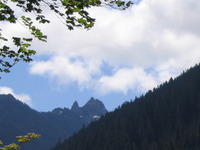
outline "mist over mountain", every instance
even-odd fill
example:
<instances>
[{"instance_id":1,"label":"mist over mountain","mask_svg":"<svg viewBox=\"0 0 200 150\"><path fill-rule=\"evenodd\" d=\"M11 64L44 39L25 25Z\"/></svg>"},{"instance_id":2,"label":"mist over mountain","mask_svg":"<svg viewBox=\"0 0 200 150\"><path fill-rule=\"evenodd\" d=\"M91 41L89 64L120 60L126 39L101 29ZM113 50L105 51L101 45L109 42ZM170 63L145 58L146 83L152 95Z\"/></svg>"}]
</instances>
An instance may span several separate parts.
<instances>
[{"instance_id":1,"label":"mist over mountain","mask_svg":"<svg viewBox=\"0 0 200 150\"><path fill-rule=\"evenodd\" d=\"M81 129L78 133L66 140L62 143L58 143L52 150L200 150L200 65L196 65L196 66L188 70L175 79L171 79L163 84L130 102L125 103L114 111L106 114L97 121L91 123L88 127Z\"/></svg>"},{"instance_id":2,"label":"mist over mountain","mask_svg":"<svg viewBox=\"0 0 200 150\"><path fill-rule=\"evenodd\" d=\"M5 144L9 144L16 141L15 137L20 135L24 135L28 133L33 132L42 135L40 138L30 143L22 145L22 149L35 150L35 149L40 150L46 150L55 145L57 141L61 140L70 136L76 132L81 128L88 125L92 120L95 120L96 116L100 117L100 116L105 114L107 111L104 105L101 101L91 98L83 107L79 107L77 102L75 102L71 109L65 108L57 108L49 112L38 112L32 109L27 105L18 100L16 100L13 96L9 94L10 95L0 95L0 138ZM78 106L76 112L74 106Z\"/></svg>"}]
</instances>

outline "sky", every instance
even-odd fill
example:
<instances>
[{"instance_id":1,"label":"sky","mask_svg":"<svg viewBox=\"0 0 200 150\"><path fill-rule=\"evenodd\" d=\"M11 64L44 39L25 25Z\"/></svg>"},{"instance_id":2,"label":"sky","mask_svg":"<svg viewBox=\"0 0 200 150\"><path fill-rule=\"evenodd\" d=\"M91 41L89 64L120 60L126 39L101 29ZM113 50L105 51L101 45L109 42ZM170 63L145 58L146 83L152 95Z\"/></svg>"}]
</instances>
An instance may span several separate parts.
<instances>
[{"instance_id":1,"label":"sky","mask_svg":"<svg viewBox=\"0 0 200 150\"><path fill-rule=\"evenodd\" d=\"M172 77L176 77L189 68L200 62L200 21L199 17L200 11L200 0L144 0L139 2L132 7L124 11L102 7L100 8L93 8L89 10L91 16L96 18L95 26L89 30L80 29L80 28L70 31L67 28L54 13L47 11L46 15L52 20L50 24L40 27L44 33L48 36L48 43L43 43L36 40L32 43L32 48L37 50L37 54L33 57L34 61L28 64L24 63L20 63L13 67L10 74L1 74L0 87L0 94L6 94L11 93L18 99L26 103L32 108L39 111L50 111L57 107L65 107L70 108L75 100L82 106L92 97L101 100L109 111L113 110L124 102L132 100L168 80ZM6 36L19 35L28 35L27 31L19 24L14 26L9 24L0 24Z\"/></svg>"}]
</instances>

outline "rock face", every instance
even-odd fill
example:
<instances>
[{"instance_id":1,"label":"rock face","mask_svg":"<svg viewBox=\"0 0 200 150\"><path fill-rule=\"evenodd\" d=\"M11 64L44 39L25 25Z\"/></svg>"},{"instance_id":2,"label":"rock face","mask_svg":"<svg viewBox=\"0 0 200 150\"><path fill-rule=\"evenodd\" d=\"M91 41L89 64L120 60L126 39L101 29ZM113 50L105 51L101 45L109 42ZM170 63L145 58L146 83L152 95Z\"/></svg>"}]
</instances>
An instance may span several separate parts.
<instances>
[{"instance_id":1,"label":"rock face","mask_svg":"<svg viewBox=\"0 0 200 150\"><path fill-rule=\"evenodd\" d=\"M72 106L71 109L71 111L78 115L80 118L81 114L81 107L79 107L79 105L77 101L75 101Z\"/></svg>"},{"instance_id":2,"label":"rock face","mask_svg":"<svg viewBox=\"0 0 200 150\"><path fill-rule=\"evenodd\" d=\"M72 111L78 115L83 119L84 119L86 124L87 124L92 121L90 120L95 120L101 116L103 114L107 113L107 111L104 105L100 100L96 99L95 99L92 97L83 107L79 107L78 103L76 102L78 101L75 101L71 109L71 111Z\"/></svg>"},{"instance_id":3,"label":"rock face","mask_svg":"<svg viewBox=\"0 0 200 150\"><path fill-rule=\"evenodd\" d=\"M16 100L13 96L9 94L10 95L0 95L0 138L5 144L9 144L16 141L15 138L16 136L23 135L27 133L32 132L43 135L40 138L28 144L23 145L22 149L35 150L33 149L42 150L46 150L55 145L59 139L64 139L70 136L76 132L84 126L82 125L88 125L91 121L106 113L107 111L102 102L93 98L90 99L83 107L79 107L78 103L76 100L71 108L72 109L64 108L57 108L52 111L48 112L38 112L30 108L28 105L24 104L20 101Z\"/></svg>"},{"instance_id":4,"label":"rock face","mask_svg":"<svg viewBox=\"0 0 200 150\"><path fill-rule=\"evenodd\" d=\"M75 101L72 106L71 109L74 113L75 112L79 111L80 108L77 101Z\"/></svg>"}]
</instances>

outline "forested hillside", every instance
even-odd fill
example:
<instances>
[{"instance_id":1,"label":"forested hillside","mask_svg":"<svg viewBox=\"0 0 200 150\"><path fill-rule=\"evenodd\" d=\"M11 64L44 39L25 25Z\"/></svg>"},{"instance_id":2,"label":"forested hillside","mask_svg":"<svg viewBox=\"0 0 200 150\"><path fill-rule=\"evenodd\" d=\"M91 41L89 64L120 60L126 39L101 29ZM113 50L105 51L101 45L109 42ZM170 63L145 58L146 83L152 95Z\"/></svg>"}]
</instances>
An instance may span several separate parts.
<instances>
[{"instance_id":1,"label":"forested hillside","mask_svg":"<svg viewBox=\"0 0 200 150\"><path fill-rule=\"evenodd\" d=\"M52 111L48 112L38 112L32 109L27 105L22 103L21 101L17 100L11 95L0 95L0 140L2 140L4 144L8 144L12 143L16 141L15 137L20 135L24 135L33 132L41 135L40 138L30 143L22 145L22 150L46 150L55 145L58 141L68 137L78 131L83 125L87 126L94 119L93 117L99 116L105 114L107 111L102 102L96 99L92 98L82 107L77 106L78 112L75 112L74 109L62 108L57 108ZM76 102L77 105L79 104Z\"/></svg>"},{"instance_id":2,"label":"forested hillside","mask_svg":"<svg viewBox=\"0 0 200 150\"><path fill-rule=\"evenodd\" d=\"M115 112L108 113L98 121L92 123L87 127L83 129L77 134L66 140L62 143L58 143L52 150L199 150L200 148L200 65L197 65L190 69L178 77L162 84L159 87L148 92L143 96L137 98L133 101L125 103L114 111Z\"/></svg>"}]
</instances>

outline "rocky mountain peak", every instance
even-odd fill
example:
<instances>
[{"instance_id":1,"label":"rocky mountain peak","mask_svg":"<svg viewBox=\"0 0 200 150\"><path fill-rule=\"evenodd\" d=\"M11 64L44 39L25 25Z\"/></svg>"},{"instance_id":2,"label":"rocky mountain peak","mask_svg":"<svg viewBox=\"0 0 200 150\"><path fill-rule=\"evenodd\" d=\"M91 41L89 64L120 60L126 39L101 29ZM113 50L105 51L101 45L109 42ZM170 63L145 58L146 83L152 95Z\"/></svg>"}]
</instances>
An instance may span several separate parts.
<instances>
[{"instance_id":1,"label":"rocky mountain peak","mask_svg":"<svg viewBox=\"0 0 200 150\"><path fill-rule=\"evenodd\" d=\"M94 99L92 96L90 99L83 107L88 107L95 106L99 106L104 107L103 103L99 100L98 99Z\"/></svg>"},{"instance_id":2,"label":"rocky mountain peak","mask_svg":"<svg viewBox=\"0 0 200 150\"><path fill-rule=\"evenodd\" d=\"M76 100L73 104L71 108L71 111L75 113L75 114L79 116L87 122L87 124L93 120L99 120L96 118L100 118L100 116L105 114L106 112L107 114L107 110L104 105L100 100L96 99L95 100L92 96L89 101L82 107L79 107L78 103Z\"/></svg>"},{"instance_id":3,"label":"rocky mountain peak","mask_svg":"<svg viewBox=\"0 0 200 150\"><path fill-rule=\"evenodd\" d=\"M80 106L79 108L79 105L77 101L75 101L72 106L71 109L72 111L76 111L79 110Z\"/></svg>"},{"instance_id":4,"label":"rocky mountain peak","mask_svg":"<svg viewBox=\"0 0 200 150\"><path fill-rule=\"evenodd\" d=\"M90 116L90 118L93 118L95 116L101 116L101 115L106 113L107 111L104 105L100 100L96 99L95 100L92 96L91 98L82 108L83 115L84 113L86 116Z\"/></svg>"}]
</instances>

